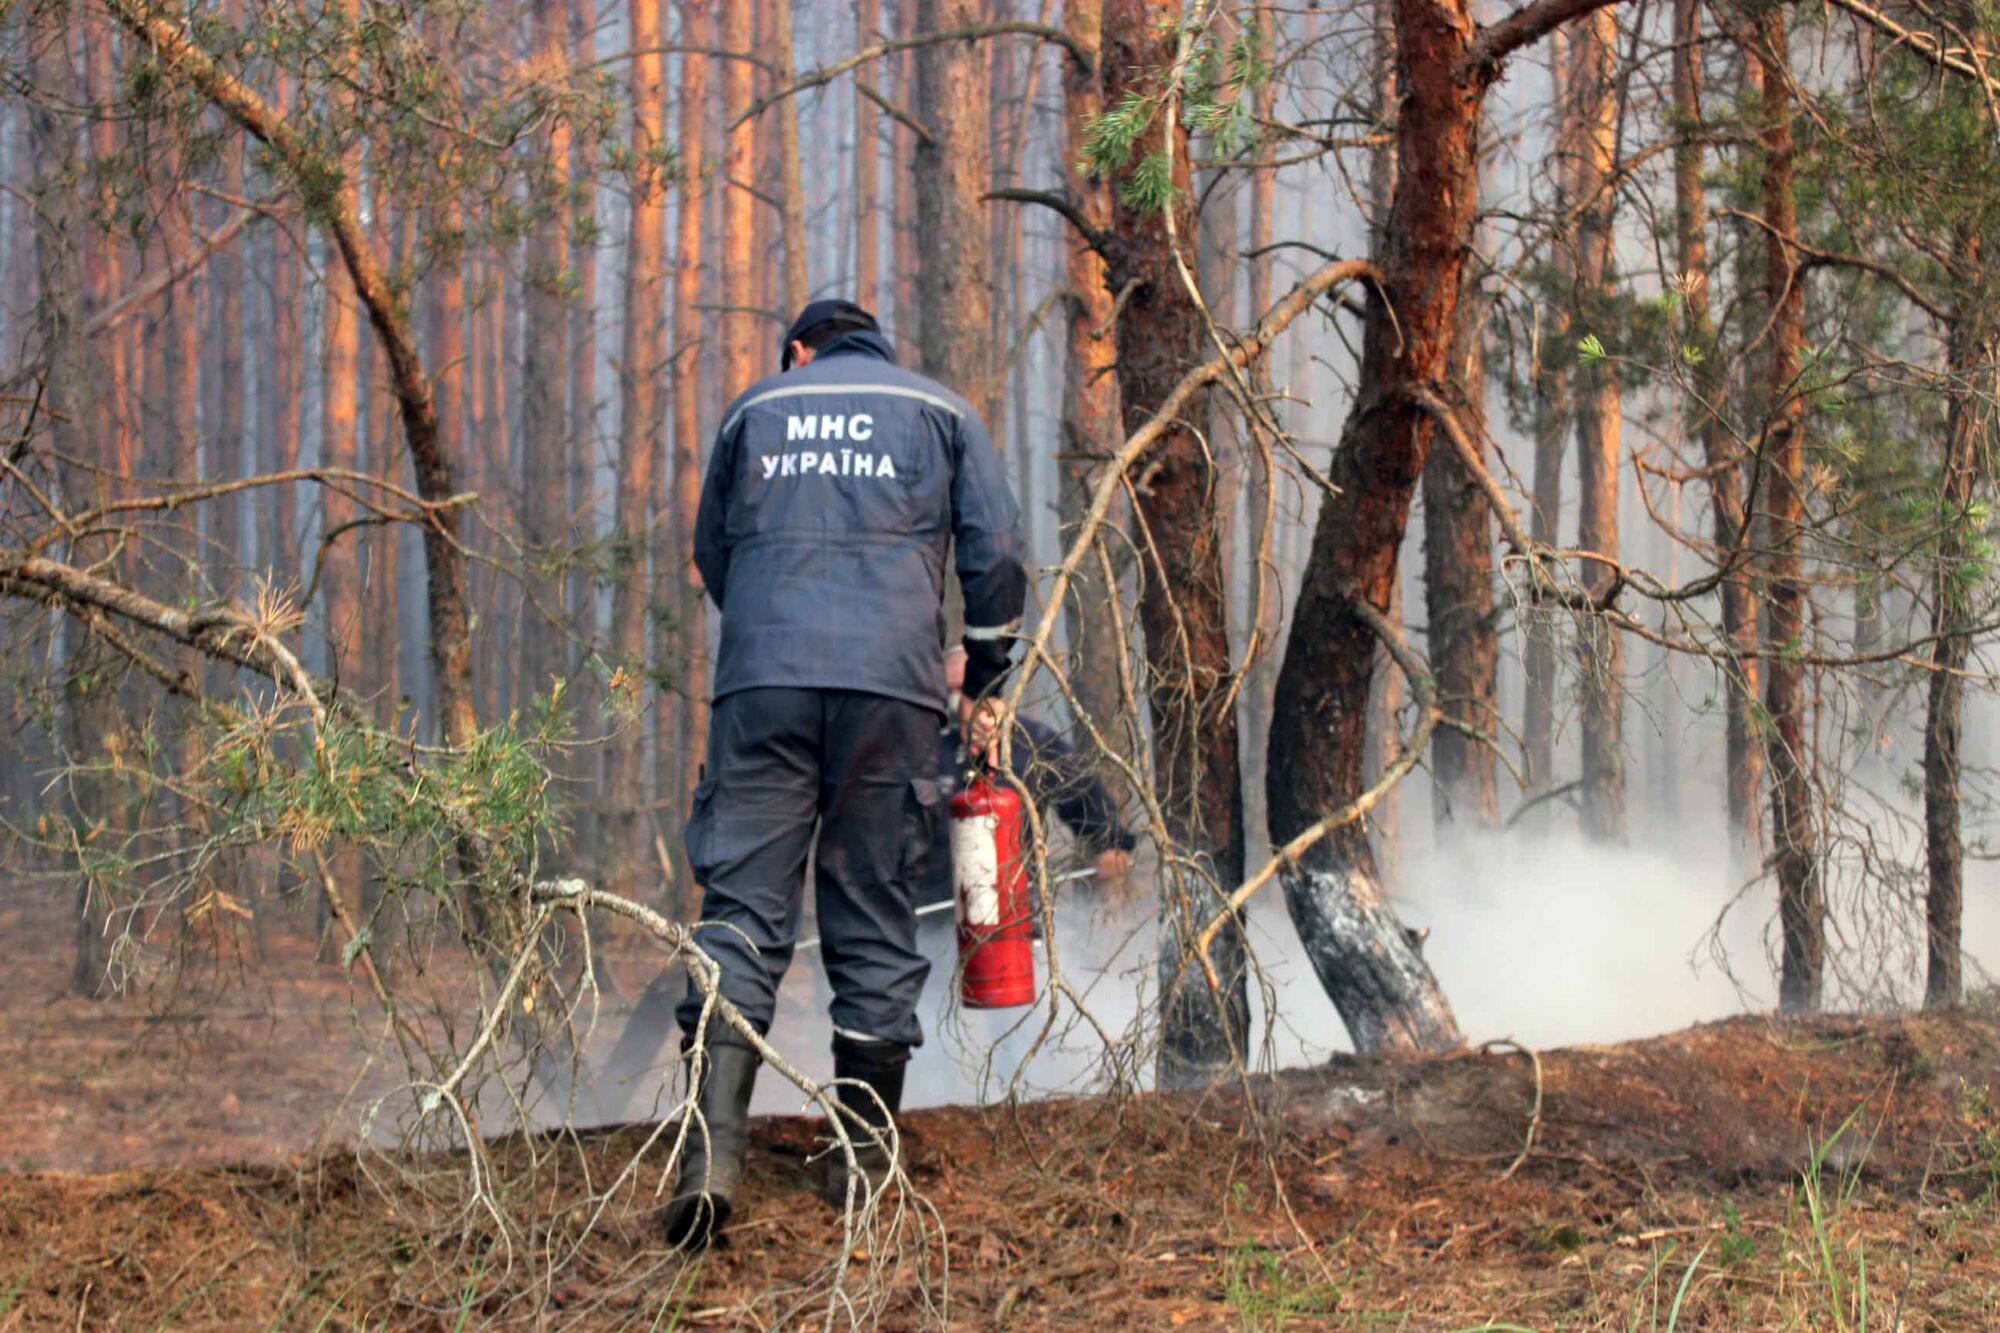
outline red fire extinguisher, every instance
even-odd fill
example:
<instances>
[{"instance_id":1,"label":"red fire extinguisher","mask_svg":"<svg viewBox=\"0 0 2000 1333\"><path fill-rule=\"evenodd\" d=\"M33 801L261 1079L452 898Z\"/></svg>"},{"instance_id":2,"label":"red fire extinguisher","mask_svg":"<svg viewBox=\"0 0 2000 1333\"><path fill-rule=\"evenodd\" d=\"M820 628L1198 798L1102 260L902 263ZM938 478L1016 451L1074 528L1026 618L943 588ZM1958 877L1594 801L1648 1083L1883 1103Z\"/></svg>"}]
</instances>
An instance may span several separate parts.
<instances>
[{"instance_id":1,"label":"red fire extinguisher","mask_svg":"<svg viewBox=\"0 0 2000 1333\"><path fill-rule=\"evenodd\" d=\"M961 973L961 1001L968 1008L1006 1008L1031 1004L1035 997L1032 911L1023 838L1021 798L1016 790L981 771L952 797L949 806Z\"/></svg>"}]
</instances>

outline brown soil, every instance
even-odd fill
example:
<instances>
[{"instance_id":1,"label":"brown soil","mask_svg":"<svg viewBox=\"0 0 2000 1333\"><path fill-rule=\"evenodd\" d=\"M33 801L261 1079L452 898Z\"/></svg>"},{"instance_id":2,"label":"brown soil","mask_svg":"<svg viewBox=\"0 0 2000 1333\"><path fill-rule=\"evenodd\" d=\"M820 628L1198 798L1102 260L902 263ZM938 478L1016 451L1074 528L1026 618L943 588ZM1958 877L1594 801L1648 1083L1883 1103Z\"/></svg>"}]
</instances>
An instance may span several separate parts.
<instances>
[{"instance_id":1,"label":"brown soil","mask_svg":"<svg viewBox=\"0 0 2000 1333\"><path fill-rule=\"evenodd\" d=\"M1266 1116L1249 1117L1243 1093L914 1113L906 1126L914 1183L937 1212L926 1243L913 1225L850 1242L811 1190L815 1122L801 1118L760 1122L742 1223L730 1245L690 1267L655 1248L650 1215L662 1149L594 1216L576 1205L637 1151L640 1129L500 1146L501 1179L539 1153L543 1170L502 1204L537 1228L506 1257L477 1209L463 1209L463 1163L335 1156L292 1167L198 1167L0 1177L0 1328L757 1327L820 1322L836 1256L852 1250L844 1288L862 1325L969 1328L1253 1327L1530 1328L1986 1328L2000 1326L2000 1227L1990 1194L2000 1163L2000 1122L1984 1090L2000 1080L2000 1024L1982 1015L1792 1021L1741 1019L1625 1046L1526 1055L1503 1050L1407 1064L1351 1061L1254 1085Z\"/></svg>"}]
</instances>

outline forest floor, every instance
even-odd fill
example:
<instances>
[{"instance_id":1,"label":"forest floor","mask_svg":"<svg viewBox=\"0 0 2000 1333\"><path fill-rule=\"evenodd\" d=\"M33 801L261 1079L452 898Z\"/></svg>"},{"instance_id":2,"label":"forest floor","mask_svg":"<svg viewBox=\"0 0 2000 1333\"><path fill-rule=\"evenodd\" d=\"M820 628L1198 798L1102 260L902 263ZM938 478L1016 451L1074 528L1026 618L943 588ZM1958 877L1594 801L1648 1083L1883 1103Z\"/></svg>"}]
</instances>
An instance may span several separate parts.
<instances>
[{"instance_id":1,"label":"forest floor","mask_svg":"<svg viewBox=\"0 0 2000 1333\"><path fill-rule=\"evenodd\" d=\"M1946 1014L1781 1021L1749 1016L1629 1044L1528 1053L1506 1048L1412 1062L1343 1059L1218 1093L917 1111L906 1118L910 1174L927 1206L855 1240L812 1191L817 1122L793 1116L759 1120L741 1224L728 1246L690 1264L659 1250L651 1214L664 1151L633 1126L496 1146L497 1179L514 1182L531 1156L541 1171L500 1201L536 1238L506 1251L464 1193L464 1158L281 1149L306 1114L350 1095L355 1076L314 1074L300 1054L352 1024L344 975L270 1022L289 1036L252 1054L217 1053L215 1017L163 1024L23 991L20 967L0 969L0 1067L6 1068L0 1180L0 1329L729 1328L817 1325L834 1292L861 1323L893 1328L1978 1329L2000 1327L2000 1018L1986 1005ZM46 1168L107 1133L131 1167L87 1174Z\"/></svg>"}]
</instances>

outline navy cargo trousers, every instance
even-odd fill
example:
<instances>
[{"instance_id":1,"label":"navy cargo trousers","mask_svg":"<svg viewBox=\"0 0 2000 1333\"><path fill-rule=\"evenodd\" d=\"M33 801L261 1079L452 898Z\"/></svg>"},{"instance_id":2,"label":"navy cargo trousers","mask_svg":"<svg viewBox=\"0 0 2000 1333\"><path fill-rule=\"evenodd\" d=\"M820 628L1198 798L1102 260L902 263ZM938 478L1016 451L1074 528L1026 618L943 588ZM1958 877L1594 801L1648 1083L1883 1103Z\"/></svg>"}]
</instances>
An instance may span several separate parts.
<instances>
[{"instance_id":1,"label":"navy cargo trousers","mask_svg":"<svg viewBox=\"0 0 2000 1333\"><path fill-rule=\"evenodd\" d=\"M834 995L831 1014L836 1034L915 1047L923 1038L916 1010L930 967L917 945L915 909L936 822L943 818L934 766L941 715L922 705L875 693L798 688L753 688L728 693L713 705L704 780L697 787L684 839L692 871L705 892L695 940L721 967L721 991L764 1033L774 1016L777 989L791 961L800 925L808 852L815 851L817 913L823 961ZM703 999L692 981L677 1014L684 1032L699 1024Z\"/></svg>"}]
</instances>

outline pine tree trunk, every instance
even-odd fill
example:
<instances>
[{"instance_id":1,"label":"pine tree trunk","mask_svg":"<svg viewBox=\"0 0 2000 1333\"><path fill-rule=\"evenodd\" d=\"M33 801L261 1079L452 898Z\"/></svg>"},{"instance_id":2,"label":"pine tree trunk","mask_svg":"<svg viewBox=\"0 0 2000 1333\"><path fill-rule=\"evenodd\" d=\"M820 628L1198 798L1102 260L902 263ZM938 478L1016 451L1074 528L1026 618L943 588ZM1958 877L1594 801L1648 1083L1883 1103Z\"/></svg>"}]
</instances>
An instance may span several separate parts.
<instances>
[{"instance_id":1,"label":"pine tree trunk","mask_svg":"<svg viewBox=\"0 0 2000 1333\"><path fill-rule=\"evenodd\" d=\"M1982 237L1962 226L1954 246L1952 273L1958 290L1969 295L1954 310L1947 337L1949 406L1939 510L1940 532L1932 593L1932 648L1923 751L1924 803L1928 873L1926 1006L1950 1006L1962 999L1961 931L1964 851L1960 827L1961 715L1965 668L1976 619L1973 594L1980 520L1974 510L1989 476L1995 357L2000 353L2000 336L1990 312L1990 283L1984 278Z\"/></svg>"},{"instance_id":2,"label":"pine tree trunk","mask_svg":"<svg viewBox=\"0 0 2000 1333\"><path fill-rule=\"evenodd\" d=\"M206 430L209 446L205 472L214 479L235 479L251 473L245 459L245 393L244 388L243 267L239 247L249 243L246 237L219 250L209 260L208 276L212 302L213 364L216 380L210 400L215 410ZM244 551L243 496L219 498L214 507L214 545L210 575L211 587L219 598L235 597ZM240 199L244 194L244 145L241 136L230 135L220 149L222 192ZM240 21L240 3L230 3L223 12L230 21Z\"/></svg>"},{"instance_id":3,"label":"pine tree trunk","mask_svg":"<svg viewBox=\"0 0 2000 1333\"><path fill-rule=\"evenodd\" d=\"M87 293L94 308L115 297L116 237L88 227L75 181L84 175L74 125L60 104L80 102L68 36L55 20L30 17L26 28L35 84L47 100L17 100L14 113L25 115L33 172L32 247L38 281L35 341L45 357L44 391L48 425L64 463L59 474L65 506L76 509L108 499L108 471L100 466L110 434L92 426L89 354L83 340L79 295ZM98 760L118 726L115 665L108 649L73 621L64 663L63 719L67 745L78 763ZM109 905L78 866L71 989L82 995L101 995L107 983ZM88 826L115 824L115 789L86 770L73 785L79 818ZM101 30L86 35L86 61L93 94L110 68L107 44ZM99 538L65 554L84 564L104 557L106 544ZM92 155L100 157L116 145L92 126ZM89 267L79 272L79 255Z\"/></svg>"},{"instance_id":4,"label":"pine tree trunk","mask_svg":"<svg viewBox=\"0 0 2000 1333\"><path fill-rule=\"evenodd\" d=\"M521 527L526 559L523 579L526 601L518 631L520 669L518 703L551 690L553 681L566 675L564 586L557 575L568 533L567 474L569 463L566 399L569 360L567 303L563 285L568 266L568 206L570 130L565 116L554 114L545 121L537 146L541 179L530 181L530 216L534 219L526 241L524 271L525 317L531 333L523 338L522 397ZM567 66L567 0L533 0L535 61L552 75Z\"/></svg>"},{"instance_id":5,"label":"pine tree trunk","mask_svg":"<svg viewBox=\"0 0 2000 1333\"><path fill-rule=\"evenodd\" d=\"M725 143L720 187L723 191L720 266L725 288L725 309L722 316L723 398L730 401L757 379L764 359L758 352L755 286L757 273L755 195L758 177L757 122L741 120L751 103L753 66L747 60L725 56L719 63ZM751 6L739 2L722 6L717 47L724 52L748 52L752 49Z\"/></svg>"},{"instance_id":6,"label":"pine tree trunk","mask_svg":"<svg viewBox=\"0 0 2000 1333\"><path fill-rule=\"evenodd\" d=\"M708 658L708 604L700 570L694 569L694 515L702 499L702 338L702 195L698 189L699 172L689 171L680 198L680 225L674 263L674 577L682 637L682 709L680 725L680 810L691 802L708 752L708 697L712 664ZM706 130L706 63L696 59L682 74L680 121L680 159L700 163ZM698 0L686 6L689 34L708 33L707 18L697 18ZM724 282L730 282L736 242L726 234L724 245ZM724 114L728 114L729 85L724 75ZM742 354L755 363L755 340ZM724 199L724 217L732 204Z\"/></svg>"},{"instance_id":7,"label":"pine tree trunk","mask_svg":"<svg viewBox=\"0 0 2000 1333\"><path fill-rule=\"evenodd\" d=\"M1696 134L1701 123L1701 0L1676 0L1674 19L1673 103L1682 138L1674 153L1676 246L1687 325L1687 342L1697 357L1691 369L1696 429L1707 468L1717 560L1741 566L1725 578L1721 591L1723 632L1733 657L1724 663L1726 807L1738 850L1753 852L1762 845L1759 801L1764 756L1755 716L1761 667L1755 654L1759 605L1744 547L1743 465L1723 422L1724 370L1711 313L1706 194L1702 178L1704 151Z\"/></svg>"},{"instance_id":8,"label":"pine tree trunk","mask_svg":"<svg viewBox=\"0 0 2000 1333\"><path fill-rule=\"evenodd\" d=\"M1115 451L1122 438L1113 293L1102 256L1071 227L1062 234L1066 250L1066 349L1058 504L1066 545L1088 508L1102 462ZM1071 657L1070 680L1078 705L1117 753L1129 755L1133 746L1121 709L1120 660L1126 649L1117 632L1128 546L1116 537L1123 511L1122 499L1111 517L1104 547L1110 570L1095 560L1084 568L1064 612ZM1107 232L1113 219L1110 183L1082 166L1084 138L1104 108L1099 72L1069 59L1065 63L1066 183L1069 196L1094 229ZM1096 57L1102 41L1103 0L1069 0L1064 11L1065 30Z\"/></svg>"},{"instance_id":9,"label":"pine tree trunk","mask_svg":"<svg viewBox=\"0 0 2000 1333\"><path fill-rule=\"evenodd\" d=\"M633 58L629 71L632 117L630 208L626 256L619 457L614 542L616 557L610 652L623 687L642 699L646 690L647 620L650 597L649 564L655 462L660 444L659 370L664 364L664 179L654 160L664 146L662 113L663 59L659 53L661 4L640 0L631 9ZM606 882L614 893L631 897L648 848L642 812L648 797L643 775L643 729L634 722L617 727L609 742L605 772Z\"/></svg>"},{"instance_id":10,"label":"pine tree trunk","mask_svg":"<svg viewBox=\"0 0 2000 1333\"><path fill-rule=\"evenodd\" d=\"M452 458L470 460L474 452L466 447L469 425L466 258L462 233L464 221L459 205L448 202L435 226L443 240L432 247L432 280L430 285L429 336L433 364L440 447ZM420 716L428 717L433 709L427 693L417 700ZM475 471L467 476L467 484L477 490L481 480Z\"/></svg>"},{"instance_id":11,"label":"pine tree trunk","mask_svg":"<svg viewBox=\"0 0 2000 1333\"><path fill-rule=\"evenodd\" d=\"M1268 788L1274 845L1290 841L1361 795L1368 696L1378 644L1360 602L1383 614L1390 608L1411 501L1438 428L1414 401L1419 392L1448 382L1460 288L1477 202L1475 139L1485 93L1499 70L1500 55L1476 58L1477 29L1463 0L1394 0L1400 113L1397 119L1397 179L1378 257L1384 291L1370 292L1356 405L1330 467L1337 491L1324 501L1312 542L1277 691ZM1364 827L1351 820L1306 850L1282 875L1286 898L1309 958L1360 1051L1442 1049L1461 1041L1455 1020L1433 976L1384 902Z\"/></svg>"},{"instance_id":12,"label":"pine tree trunk","mask_svg":"<svg viewBox=\"0 0 2000 1333\"><path fill-rule=\"evenodd\" d=\"M1145 461L1151 479L1139 498L1140 619L1146 643L1146 684L1155 745L1154 782L1170 835L1186 861L1164 879L1159 967L1163 1020L1158 1076L1161 1086L1191 1086L1212 1080L1248 1056L1247 971L1243 935L1233 924L1219 936L1210 956L1221 987L1215 991L1190 951L1193 940L1222 906L1220 896L1242 880L1244 862L1240 761L1226 605L1224 519L1217 509L1214 459L1189 423L1203 420L1205 403L1192 401ZM1134 159L1164 151L1172 155L1175 195L1164 208L1114 202L1110 288L1132 288L1117 329L1117 369L1126 430L1132 431L1151 419L1185 371L1205 354L1205 327L1175 257L1192 272L1195 218L1191 204L1187 126L1158 119L1134 147ZM1176 0L1108 0L1103 15L1103 102L1115 106L1130 96L1158 95L1155 82L1176 58Z\"/></svg>"},{"instance_id":13,"label":"pine tree trunk","mask_svg":"<svg viewBox=\"0 0 2000 1333\"><path fill-rule=\"evenodd\" d=\"M1439 824L1488 829L1499 823L1496 746L1500 729L1497 676L1499 647L1494 605L1492 516L1480 487L1455 451L1441 448L1430 453L1423 476L1425 596L1430 658L1445 713L1494 739L1482 742L1453 727L1438 727L1431 739L1434 820ZM1485 456L1487 452L1484 363L1477 304L1461 294L1451 362L1452 407L1466 433Z\"/></svg>"},{"instance_id":14,"label":"pine tree trunk","mask_svg":"<svg viewBox=\"0 0 2000 1333\"><path fill-rule=\"evenodd\" d=\"M1533 366L1534 500L1529 524L1532 540L1550 547L1559 543L1566 446L1572 420L1568 359L1573 326L1567 301L1548 301L1542 312L1546 325L1538 342L1554 354ZM1560 675L1558 652L1560 634L1553 610L1530 608L1525 614L1523 745L1529 795L1543 794L1553 787L1555 714ZM1569 35L1559 28L1548 38L1553 105L1558 108L1559 136L1571 121L1564 112L1570 96ZM1559 217L1566 216L1575 199L1574 154L1559 151L1554 170L1556 186L1552 208ZM1573 249L1566 229L1551 234L1550 259L1556 284L1569 285ZM1537 824L1546 823L1546 810L1538 812Z\"/></svg>"},{"instance_id":15,"label":"pine tree trunk","mask_svg":"<svg viewBox=\"0 0 2000 1333\"><path fill-rule=\"evenodd\" d=\"M1604 9L1573 28L1569 89L1576 129L1564 137L1576 156L1578 204L1581 210L1577 252L1577 308L1587 334L1592 311L1609 308L1616 194L1610 179L1615 166L1618 117L1616 81L1618 29L1614 10ZM1591 616L1582 624L1582 824L1585 835L1598 840L1623 840L1627 829L1624 739L1624 639L1600 617ZM1621 387L1614 363L1605 360L1579 367L1575 410L1577 426L1580 546L1616 559L1619 555L1620 446L1622 419ZM1603 594L1616 576L1606 565L1586 564L1582 583L1593 596Z\"/></svg>"},{"instance_id":16,"label":"pine tree trunk","mask_svg":"<svg viewBox=\"0 0 2000 1333\"><path fill-rule=\"evenodd\" d=\"M1378 647L1370 693L1364 782L1373 783L1395 762L1403 748L1398 729L1407 694L1407 680L1387 649ZM1370 847L1375 857L1378 881L1384 892L1394 894L1402 883L1403 836L1400 789L1391 789L1377 806L1370 820ZM1377 32L1374 51L1375 116L1387 120L1398 102L1395 28L1391 0L1374 0L1371 17ZM1371 155L1369 183L1369 244L1371 257L1381 257L1396 185L1397 154L1393 135L1387 143L1376 146ZM1399 634L1405 628L1403 580L1399 576L1391 581L1387 621ZM1273 706L1275 702L1276 670L1282 659L1272 662ZM1267 800L1265 816L1267 830L1271 821ZM1302 226L1306 204L1301 203L1299 220ZM1264 782L1268 792L1270 778L1267 770Z\"/></svg>"},{"instance_id":17,"label":"pine tree trunk","mask_svg":"<svg viewBox=\"0 0 2000 1333\"><path fill-rule=\"evenodd\" d=\"M975 45L968 42L932 43L916 48L916 112L933 136L917 145L915 161L917 272L917 349L923 371L964 395L989 423L994 419L995 387L991 379L991 278L987 211L982 199L989 187L989 112L986 70ZM979 0L942 0L918 8L919 33L978 23L982 17Z\"/></svg>"},{"instance_id":18,"label":"pine tree trunk","mask_svg":"<svg viewBox=\"0 0 2000 1333\"><path fill-rule=\"evenodd\" d=\"M1762 188L1767 237L1765 252L1767 295L1771 310L1768 423L1763 444L1763 475L1760 486L1764 506L1769 647L1773 651L1766 664L1765 705L1774 734L1769 754L1774 860L1778 883L1782 942L1780 1001L1785 1012L1817 1011L1822 1001L1825 941L1824 903L1812 808L1812 748L1803 668L1794 655L1806 648L1807 596L1803 578L1804 466L1804 404L1798 381L1803 363L1804 329L1803 293L1795 266L1796 218L1792 113L1784 15L1769 10L1758 19L1756 60L1763 70L1764 110L1760 134L1764 157Z\"/></svg>"},{"instance_id":19,"label":"pine tree trunk","mask_svg":"<svg viewBox=\"0 0 2000 1333\"><path fill-rule=\"evenodd\" d=\"M784 256L785 297L783 313L787 320L812 299L805 225L805 194L799 132L799 98L785 97L764 114L776 116L781 185L779 200L780 219ZM792 16L793 0L768 0L771 19L773 74L777 87L789 86L794 80L795 59Z\"/></svg>"},{"instance_id":20,"label":"pine tree trunk","mask_svg":"<svg viewBox=\"0 0 2000 1333\"><path fill-rule=\"evenodd\" d=\"M1271 458L1253 457L1247 461L1247 507L1249 531L1249 616L1258 640L1243 687L1241 711L1247 839L1254 844L1269 823L1263 800L1267 743L1283 625L1283 581L1277 543L1293 507L1282 481L1274 485L1274 477L1282 475L1282 456L1274 450ZM1276 169L1255 169L1249 182L1247 319L1260 320L1271 305ZM1252 12L1249 37L1261 59L1270 62L1275 48L1275 18L1271 4L1257 4ZM1277 79L1267 77L1253 91L1252 113L1259 123L1270 123L1275 113ZM1248 378L1254 393L1271 402L1272 378L1268 357L1251 366Z\"/></svg>"},{"instance_id":21,"label":"pine tree trunk","mask_svg":"<svg viewBox=\"0 0 2000 1333\"><path fill-rule=\"evenodd\" d=\"M705 758L711 688L705 591L693 559L693 541L702 479L701 384L704 360L700 353L702 326L699 307L703 257L701 168L706 129L708 60L693 55L684 61L680 87L681 109L680 141L683 171L677 247L674 323L674 446L673 501L676 547L671 584L678 608L683 667L677 809L691 800ZM709 24L701 0L688 0L683 9L690 46L708 42ZM691 880L680 887L692 892Z\"/></svg>"},{"instance_id":22,"label":"pine tree trunk","mask_svg":"<svg viewBox=\"0 0 2000 1333\"><path fill-rule=\"evenodd\" d=\"M589 553L599 540L596 483L599 436L598 364L598 199L594 167L598 146L588 119L573 128L572 156L571 292L568 454L568 541L572 552L564 601L573 647L566 666L571 684L567 698L573 714L587 728L602 715L602 702L590 658L600 647L599 608ZM570 754L566 767L574 802L574 845L587 860L596 858L598 841L594 823L602 797L598 771L602 755L596 748ZM572 69L588 69L595 57L596 0L571 0L569 17Z\"/></svg>"},{"instance_id":23,"label":"pine tree trunk","mask_svg":"<svg viewBox=\"0 0 2000 1333\"><path fill-rule=\"evenodd\" d=\"M853 299L871 313L877 310L880 248L879 225L880 200L878 186L880 158L879 113L873 99L856 89L854 107L854 178L856 263ZM855 0L856 50L872 44L879 38L881 26L881 0Z\"/></svg>"}]
</instances>

